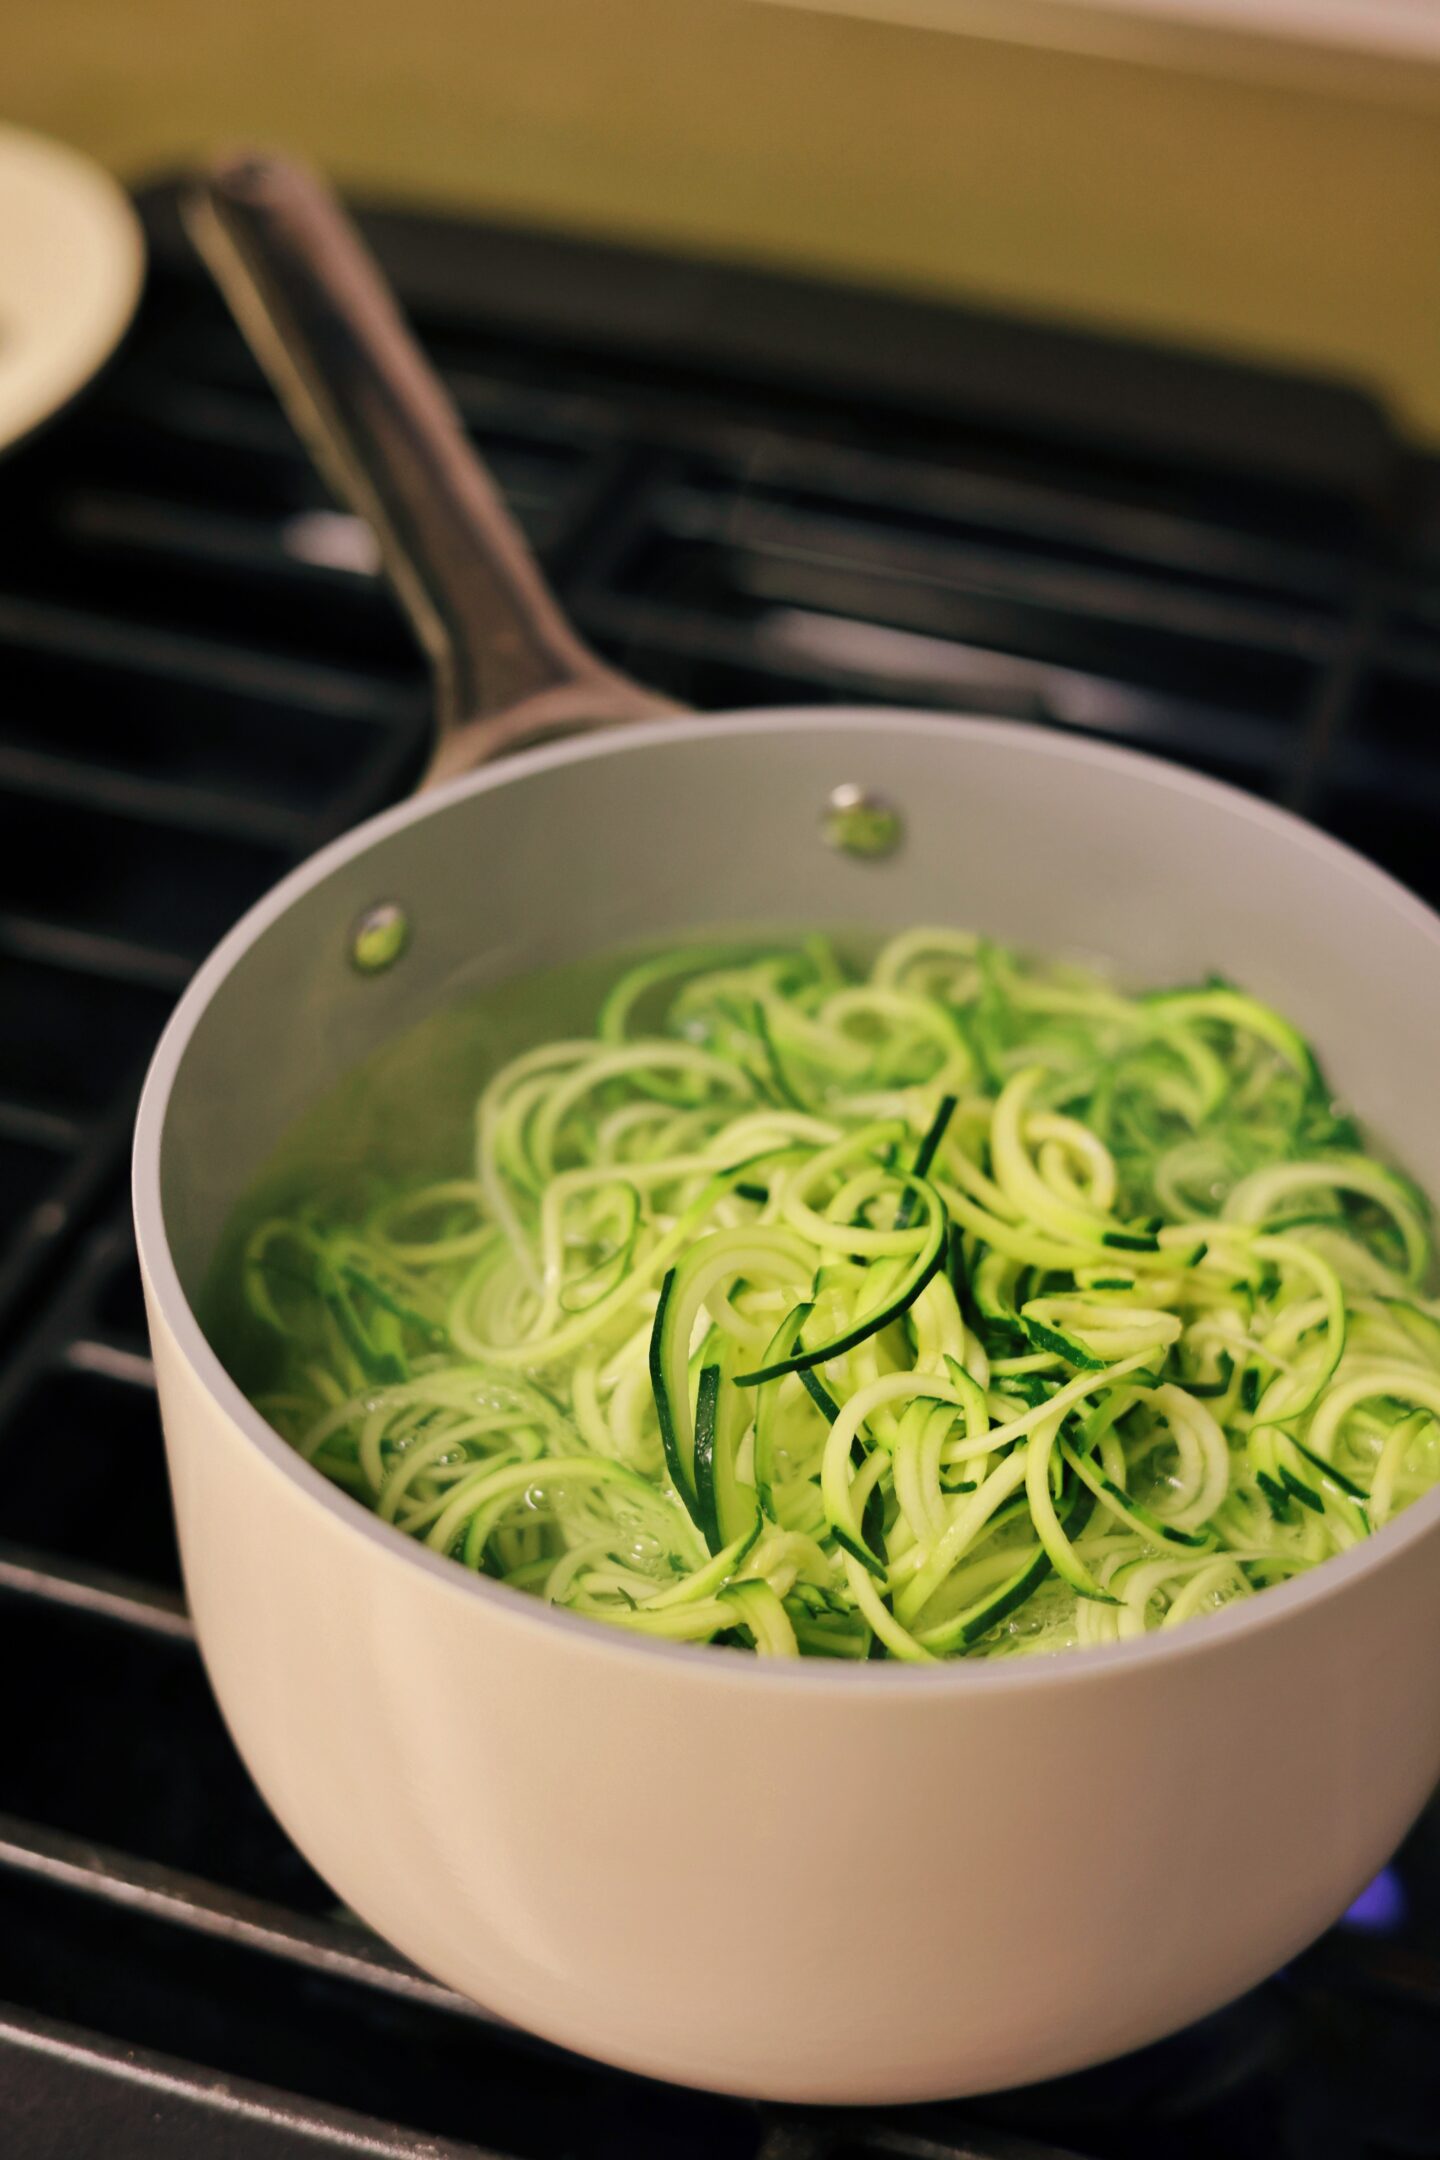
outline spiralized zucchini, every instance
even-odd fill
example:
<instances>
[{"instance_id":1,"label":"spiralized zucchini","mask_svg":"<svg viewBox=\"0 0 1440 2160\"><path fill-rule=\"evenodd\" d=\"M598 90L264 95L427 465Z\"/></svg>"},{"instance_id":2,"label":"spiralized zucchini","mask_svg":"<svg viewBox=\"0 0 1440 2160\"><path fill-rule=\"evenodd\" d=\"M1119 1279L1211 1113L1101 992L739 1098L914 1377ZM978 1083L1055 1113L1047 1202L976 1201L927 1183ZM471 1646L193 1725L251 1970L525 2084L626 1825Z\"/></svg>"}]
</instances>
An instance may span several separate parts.
<instances>
[{"instance_id":1,"label":"spiralized zucchini","mask_svg":"<svg viewBox=\"0 0 1440 2160\"><path fill-rule=\"evenodd\" d=\"M745 1645L766 1656L988 1658L1137 1636L1244 1599L1365 1539L1440 1477L1440 1306L1430 1294L1429 1209L1406 1178L1364 1151L1356 1126L1333 1106L1306 1041L1278 1014L1225 983L1132 997L1087 971L1034 961L959 931L917 928L891 940L865 972L843 966L823 938L761 950L685 947L642 959L615 980L589 1037L541 1044L503 1066L478 1095L473 1165L372 1198L340 1190L258 1226L244 1245L244 1298L275 1344L277 1377L258 1405L304 1456L381 1517L433 1549L554 1604L653 1637Z\"/></svg>"}]
</instances>

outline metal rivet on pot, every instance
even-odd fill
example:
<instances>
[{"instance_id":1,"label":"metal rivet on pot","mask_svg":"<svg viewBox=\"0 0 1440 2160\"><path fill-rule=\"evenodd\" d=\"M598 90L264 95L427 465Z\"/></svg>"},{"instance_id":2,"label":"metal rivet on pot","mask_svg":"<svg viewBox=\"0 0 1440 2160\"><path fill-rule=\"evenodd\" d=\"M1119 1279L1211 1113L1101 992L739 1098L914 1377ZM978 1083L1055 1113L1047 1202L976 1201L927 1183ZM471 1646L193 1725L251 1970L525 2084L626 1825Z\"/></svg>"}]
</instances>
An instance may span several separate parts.
<instances>
[{"instance_id":1,"label":"metal rivet on pot","mask_svg":"<svg viewBox=\"0 0 1440 2160\"><path fill-rule=\"evenodd\" d=\"M365 975L375 975L388 969L399 959L409 942L410 924L405 910L395 902L381 902L366 910L358 919L351 933L350 958L357 971Z\"/></svg>"},{"instance_id":2,"label":"metal rivet on pot","mask_svg":"<svg viewBox=\"0 0 1440 2160\"><path fill-rule=\"evenodd\" d=\"M851 782L836 786L827 797L822 817L822 834L828 844L840 851L862 857L880 857L893 853L903 836L903 820L900 811L880 796Z\"/></svg>"}]
</instances>

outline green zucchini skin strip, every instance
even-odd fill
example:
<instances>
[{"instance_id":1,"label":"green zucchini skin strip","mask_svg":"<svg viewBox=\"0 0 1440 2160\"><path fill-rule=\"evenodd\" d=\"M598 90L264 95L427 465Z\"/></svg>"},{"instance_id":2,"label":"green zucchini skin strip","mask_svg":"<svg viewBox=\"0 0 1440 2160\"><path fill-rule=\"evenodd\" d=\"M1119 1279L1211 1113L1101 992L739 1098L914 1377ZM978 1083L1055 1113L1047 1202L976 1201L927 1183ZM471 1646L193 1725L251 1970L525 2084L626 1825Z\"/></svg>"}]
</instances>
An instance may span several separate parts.
<instances>
[{"instance_id":1,"label":"green zucchini skin strip","mask_svg":"<svg viewBox=\"0 0 1440 2160\"><path fill-rule=\"evenodd\" d=\"M879 1310L829 1342L813 1350L797 1351L784 1359L736 1376L736 1386L754 1387L790 1374L809 1370L844 1355L883 1330L908 1311L944 1263L948 1220L943 1202L923 1180L912 1178L906 1182L917 1185L933 1199L932 1233L902 1289Z\"/></svg>"},{"instance_id":2,"label":"green zucchini skin strip","mask_svg":"<svg viewBox=\"0 0 1440 2160\"><path fill-rule=\"evenodd\" d=\"M1310 1046L1282 1013L1223 980L1130 996L1087 970L1010 951L965 931L903 930L868 959L844 939L727 937L639 955L596 980L593 1028L545 1038L477 1078L472 1157L417 1145L281 1212L242 1211L232 1239L237 1342L218 1345L262 1412L325 1475L394 1530L521 1592L632 1633L764 1656L906 1661L1033 1655L1133 1638L1283 1582L1373 1533L1440 1480L1440 1308L1429 1202L1331 1099Z\"/></svg>"},{"instance_id":3,"label":"green zucchini skin strip","mask_svg":"<svg viewBox=\"0 0 1440 2160\"><path fill-rule=\"evenodd\" d=\"M650 1339L649 1372L666 1465L675 1489L699 1526L698 1502L693 1483L693 1468L681 1460L673 1407L664 1368L665 1320L675 1284L675 1271L672 1267L663 1278Z\"/></svg>"},{"instance_id":4,"label":"green zucchini skin strip","mask_svg":"<svg viewBox=\"0 0 1440 2160\"><path fill-rule=\"evenodd\" d=\"M917 1151L913 1167L913 1177L917 1180L925 1180L956 1107L956 1097L949 1095L943 1097ZM896 1214L896 1228L906 1227L911 1219L916 1187L907 1185Z\"/></svg>"},{"instance_id":5,"label":"green zucchini skin strip","mask_svg":"<svg viewBox=\"0 0 1440 2160\"><path fill-rule=\"evenodd\" d=\"M703 1365L699 1375L695 1419L694 1465L699 1524L713 1554L745 1538L759 1520L759 1500L756 1490L736 1477L736 1447L742 1435L741 1425L723 1392L727 1384L724 1363ZM744 1424L749 1424L749 1404L744 1407Z\"/></svg>"},{"instance_id":6,"label":"green zucchini skin strip","mask_svg":"<svg viewBox=\"0 0 1440 2160\"><path fill-rule=\"evenodd\" d=\"M1042 1546L1014 1572L997 1592L979 1601L943 1626L921 1631L917 1638L935 1655L951 1654L969 1647L1021 1607L1040 1584L1052 1571L1051 1555Z\"/></svg>"},{"instance_id":7,"label":"green zucchini skin strip","mask_svg":"<svg viewBox=\"0 0 1440 2160\"><path fill-rule=\"evenodd\" d=\"M716 1509L714 1460L718 1402L721 1374L719 1365L704 1366L700 1373L695 1414L694 1475L697 1523L714 1554L722 1549Z\"/></svg>"}]
</instances>

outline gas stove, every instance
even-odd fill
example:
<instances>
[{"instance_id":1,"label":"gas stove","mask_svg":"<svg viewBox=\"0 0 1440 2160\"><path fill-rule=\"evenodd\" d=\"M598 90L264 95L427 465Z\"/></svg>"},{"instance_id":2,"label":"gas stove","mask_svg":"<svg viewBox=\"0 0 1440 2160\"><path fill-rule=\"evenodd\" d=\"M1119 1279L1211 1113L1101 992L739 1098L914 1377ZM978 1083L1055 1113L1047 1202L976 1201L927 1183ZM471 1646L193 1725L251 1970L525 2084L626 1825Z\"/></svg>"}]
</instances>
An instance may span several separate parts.
<instances>
[{"instance_id":1,"label":"gas stove","mask_svg":"<svg viewBox=\"0 0 1440 2160\"><path fill-rule=\"evenodd\" d=\"M1145 2053L1044 2087L927 2109L834 2114L753 2107L618 2076L529 2039L417 1973L343 1911L266 1813L229 1742L205 1683L184 1608L124 1193L125 1150L141 1067L172 1000L217 934L290 863L406 789L426 746L427 685L362 528L328 502L181 236L172 188L144 197L155 266L138 325L101 386L0 471L0 1947L0 2146L19 2160L201 2160L330 2153L458 2160L1376 2160L1440 2154L1440 1811L1433 1811L1337 1929L1245 2000ZM1440 474L1359 390L986 315L527 233L377 212L364 222L470 425L580 628L625 669L696 706L877 701L1011 715L1143 747L1305 811L1440 900Z\"/></svg>"}]
</instances>

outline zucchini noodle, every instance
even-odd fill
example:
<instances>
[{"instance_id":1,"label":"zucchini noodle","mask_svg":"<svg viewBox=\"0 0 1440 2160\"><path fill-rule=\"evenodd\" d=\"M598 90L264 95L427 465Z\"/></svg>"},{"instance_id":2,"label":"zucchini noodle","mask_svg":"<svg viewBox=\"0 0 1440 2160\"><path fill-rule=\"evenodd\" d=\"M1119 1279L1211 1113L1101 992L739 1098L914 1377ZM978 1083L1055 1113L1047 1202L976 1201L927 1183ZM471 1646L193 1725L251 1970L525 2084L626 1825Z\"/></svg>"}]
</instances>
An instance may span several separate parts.
<instances>
[{"instance_id":1,"label":"zucchini noodle","mask_svg":"<svg viewBox=\"0 0 1440 2160\"><path fill-rule=\"evenodd\" d=\"M241 1293L271 1355L258 1406L310 1462L402 1533L537 1598L641 1634L746 1647L761 1655L933 1660L1026 1654L1166 1629L1260 1592L1366 1538L1440 1478L1440 1305L1431 1293L1429 1207L1332 1103L1309 1045L1283 1017L1224 982L1129 997L1101 978L945 929L898 935L861 971L817 937L778 947L679 947L618 969L591 1033L525 1050L488 1078L475 1103L473 1160L381 1190L375 1172L257 1224L244 1240Z\"/></svg>"}]
</instances>

